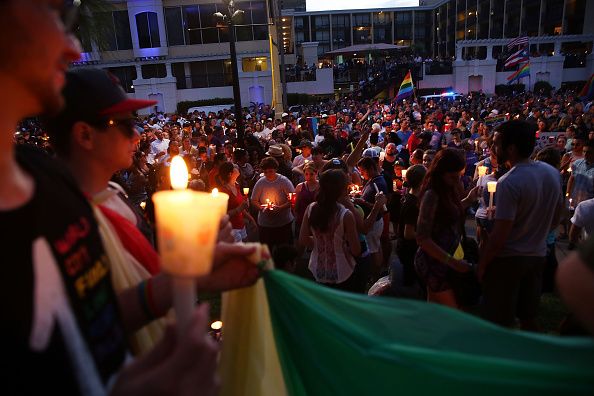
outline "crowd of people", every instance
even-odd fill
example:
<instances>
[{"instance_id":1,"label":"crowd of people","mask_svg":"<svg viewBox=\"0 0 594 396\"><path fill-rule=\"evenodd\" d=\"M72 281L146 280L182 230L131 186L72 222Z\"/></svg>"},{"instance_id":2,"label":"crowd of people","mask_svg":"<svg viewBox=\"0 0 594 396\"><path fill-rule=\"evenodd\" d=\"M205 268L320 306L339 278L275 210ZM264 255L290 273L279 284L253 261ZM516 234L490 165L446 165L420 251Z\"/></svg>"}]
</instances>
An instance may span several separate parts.
<instances>
[{"instance_id":1,"label":"crowd of people","mask_svg":"<svg viewBox=\"0 0 594 396\"><path fill-rule=\"evenodd\" d=\"M137 148L134 152L132 167L108 172L134 207L146 213L149 229L154 221L151 197L154 192L171 187L167 176L172 156L182 156L190 172L190 188L207 192L215 188L229 195L229 214L234 241L259 241L269 245L280 268L305 275L321 283L356 292L366 292L375 281L390 272L390 263L397 259L403 267L402 279L395 280L405 286L419 288L421 298L459 308L471 303L456 286L467 281L451 280L456 274L476 270L480 260L527 257L544 258L531 268L532 288L529 294L522 283L506 297L522 292L530 297L528 313L516 312L502 295L489 296L489 281L483 288L483 299L494 321L510 326L516 316L526 315L526 328L534 328L540 290L553 291L557 262L554 244L558 238L567 239L571 250L591 231L593 222L594 170L591 148L594 141L594 110L567 92L544 98L528 93L512 98L474 94L458 100L360 101L348 98L303 108L300 114L283 113L278 119L269 107L245 114L244 138L238 139L234 116L229 110L217 113L161 114L130 120L137 133ZM518 208L503 199L502 187L491 198L487 186L494 181L503 185L513 177L507 174L513 163L505 157L508 146L515 147L516 162L537 160L551 167L529 168L516 183L526 186L534 173L540 180L554 167L556 175L538 196L557 194L541 205L526 190L522 202L529 198L531 212L519 217ZM470 243L464 228L466 216L476 217L477 247ZM466 251L466 259L455 256L458 247ZM500 279L494 279L493 288L501 292ZM540 186L531 186L529 192L540 192ZM519 191L508 192L518 201ZM118 143L114 141L107 144L112 151ZM87 172L78 165L72 172ZM44 135L40 140L45 147L48 138ZM504 145L497 149L497 135ZM321 177L331 169L333 177ZM22 132L17 138L21 143L25 138ZM506 202L505 216L500 202ZM522 230L514 221L525 223ZM487 264L483 264L478 272L483 273ZM500 222L509 228L501 231ZM300 268L305 261L309 270Z\"/></svg>"},{"instance_id":2,"label":"crowd of people","mask_svg":"<svg viewBox=\"0 0 594 396\"><path fill-rule=\"evenodd\" d=\"M230 112L136 116L134 112L154 105L153 101L130 99L113 76L100 69L80 68L66 72L67 65L79 57L78 47L67 29L63 2L29 0L0 3L0 48L5 55L0 68L0 80L8 93L0 105L5 125L0 188L0 215L7 230L1 246L7 257L3 309L12 320L2 328L8 344L9 367L4 373L6 387L24 394L55 390L76 394L187 394L199 389L205 394L216 394L217 344L205 334L209 308L201 304L185 328L175 329L162 318L172 306L171 277L161 272L154 237L153 193L171 188L168 171L175 156L183 157L189 171L189 188L206 192L216 188L229 196L227 214L221 222L212 273L200 279L198 290L212 292L253 285L260 273L249 259L255 248L233 242L256 241L269 245L278 268L305 276L328 287L364 294L399 261L403 267L401 279L392 272L392 281L420 291L420 298L461 310L479 302L484 318L501 325L536 331L541 290L554 287L553 276L568 306L584 328L594 333L593 296L594 109L569 92L542 97L527 93L506 98L472 94L459 100L357 100L349 97L304 108L300 114L276 114L267 107L244 113L245 131L237 131L235 115ZM557 266L555 239L565 238L578 250ZM476 242L468 231L468 217L476 217ZM39 119L21 119L42 114Z\"/></svg>"}]
</instances>

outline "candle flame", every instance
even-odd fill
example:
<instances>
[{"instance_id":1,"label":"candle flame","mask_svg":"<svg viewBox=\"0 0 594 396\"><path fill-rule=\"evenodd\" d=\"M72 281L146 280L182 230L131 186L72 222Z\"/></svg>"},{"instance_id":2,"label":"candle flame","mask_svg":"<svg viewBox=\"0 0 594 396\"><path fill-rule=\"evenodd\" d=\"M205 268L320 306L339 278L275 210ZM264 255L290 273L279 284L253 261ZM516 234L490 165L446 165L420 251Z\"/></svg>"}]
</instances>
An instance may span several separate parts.
<instances>
[{"instance_id":1,"label":"candle flame","mask_svg":"<svg viewBox=\"0 0 594 396\"><path fill-rule=\"evenodd\" d=\"M187 168L185 162L182 157L178 156L174 156L171 162L170 173L171 185L173 189L178 190L186 189L188 182L188 173Z\"/></svg>"},{"instance_id":2,"label":"candle flame","mask_svg":"<svg viewBox=\"0 0 594 396\"><path fill-rule=\"evenodd\" d=\"M216 321L211 324L211 329L215 330L219 330L222 329L223 326L223 322L221 321Z\"/></svg>"},{"instance_id":3,"label":"candle flame","mask_svg":"<svg viewBox=\"0 0 594 396\"><path fill-rule=\"evenodd\" d=\"M216 197L216 195L217 197L219 193L218 188L213 188L212 192L212 196Z\"/></svg>"}]
</instances>

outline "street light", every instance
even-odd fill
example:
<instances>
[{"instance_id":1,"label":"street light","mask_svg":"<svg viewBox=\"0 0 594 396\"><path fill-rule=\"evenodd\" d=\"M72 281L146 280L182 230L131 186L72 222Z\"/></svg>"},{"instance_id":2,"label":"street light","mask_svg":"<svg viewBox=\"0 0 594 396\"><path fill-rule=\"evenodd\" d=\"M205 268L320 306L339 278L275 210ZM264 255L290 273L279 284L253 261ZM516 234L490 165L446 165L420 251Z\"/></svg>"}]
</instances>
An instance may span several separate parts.
<instances>
[{"instance_id":1,"label":"street light","mask_svg":"<svg viewBox=\"0 0 594 396\"><path fill-rule=\"evenodd\" d=\"M230 35L230 51L233 80L233 89L235 113L235 118L237 130L237 139L239 148L244 146L244 127L239 80L236 47L236 41L235 22L244 15L244 10L236 9L234 0L223 0L223 3L227 9L227 13L217 12L213 14L217 19L217 28L228 27Z\"/></svg>"}]
</instances>

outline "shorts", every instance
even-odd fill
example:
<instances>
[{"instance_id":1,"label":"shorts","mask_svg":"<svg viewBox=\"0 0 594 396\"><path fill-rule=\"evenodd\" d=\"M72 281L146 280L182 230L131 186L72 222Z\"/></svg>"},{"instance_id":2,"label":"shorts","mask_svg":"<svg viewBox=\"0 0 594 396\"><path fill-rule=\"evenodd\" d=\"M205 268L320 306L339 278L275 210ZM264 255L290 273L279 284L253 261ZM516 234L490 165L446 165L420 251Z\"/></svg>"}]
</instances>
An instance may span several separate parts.
<instances>
[{"instance_id":1,"label":"shorts","mask_svg":"<svg viewBox=\"0 0 594 396\"><path fill-rule=\"evenodd\" d=\"M483 280L484 316L489 321L508 327L513 325L516 317L520 319L533 319L537 317L540 299L543 269L547 258L532 256L513 256L511 257L500 257L493 260L487 267Z\"/></svg>"},{"instance_id":2,"label":"shorts","mask_svg":"<svg viewBox=\"0 0 594 396\"><path fill-rule=\"evenodd\" d=\"M241 242L247 239L247 234L246 227L244 227L240 229L232 229L231 233L234 238L234 242Z\"/></svg>"},{"instance_id":3,"label":"shorts","mask_svg":"<svg viewBox=\"0 0 594 396\"><path fill-rule=\"evenodd\" d=\"M380 239L383 231L384 223L383 218L378 219L373 225L371 229L365 236L367 242L368 250L370 254L377 253L379 252L381 247L380 243Z\"/></svg>"}]
</instances>

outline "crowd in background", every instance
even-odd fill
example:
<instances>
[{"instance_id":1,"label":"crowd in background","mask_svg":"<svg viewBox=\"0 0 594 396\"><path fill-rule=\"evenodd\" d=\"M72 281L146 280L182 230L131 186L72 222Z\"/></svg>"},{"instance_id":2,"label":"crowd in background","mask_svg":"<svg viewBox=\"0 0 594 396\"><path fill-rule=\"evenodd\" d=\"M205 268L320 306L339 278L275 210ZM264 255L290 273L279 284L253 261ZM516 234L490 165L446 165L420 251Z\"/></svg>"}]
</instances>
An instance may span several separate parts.
<instances>
[{"instance_id":1,"label":"crowd in background","mask_svg":"<svg viewBox=\"0 0 594 396\"><path fill-rule=\"evenodd\" d=\"M482 94L471 94L457 101L410 99L399 103L388 101L359 101L348 98L312 106L302 106L298 112L276 117L270 108L262 107L244 115L245 133L242 141L238 140L234 114L227 110L216 113L160 114L137 118L139 141L132 167L117 173L114 178L125 190L133 204L143 208L152 220L151 196L156 191L169 188L168 171L172 156L181 155L190 171L190 188L206 191L216 188L230 195L229 212L236 241L259 240L272 248L279 267L308 276L319 282L353 291L366 292L375 281L390 272L390 264L396 256L403 267L401 285L419 288L421 297L431 299L431 290L438 291L444 286L427 284L436 281L431 275L431 258L416 255L419 245L419 231L432 235L433 224L427 229L421 227L423 215L419 199L427 189L427 178L435 175L436 157L460 173L458 195L469 198L461 210L468 216L475 216L478 245L484 247L494 224L494 212L490 212L487 182L498 180L509 169L498 163L493 148L494 128L508 120L523 120L534 129L535 145L529 156L551 164L559 174L559 186L566 198L561 224L547 236L547 261L542 286L551 292L556 265L555 240L569 238L571 249L590 232L593 224L594 171L590 148L594 138L594 108L581 102L570 93L559 93L550 97L540 97L526 93L512 97L488 97ZM51 149L40 125L29 119L15 137L20 142L34 142ZM442 245L460 240L461 230L443 234ZM339 220L327 217L336 202L340 205ZM433 300L455 306L463 305L462 301L438 300L433 295ZM309 270L300 267L305 259ZM479 174L479 168L484 166L487 172Z\"/></svg>"}]
</instances>

